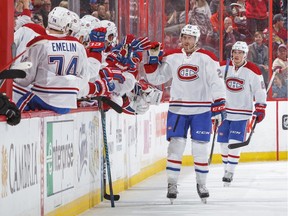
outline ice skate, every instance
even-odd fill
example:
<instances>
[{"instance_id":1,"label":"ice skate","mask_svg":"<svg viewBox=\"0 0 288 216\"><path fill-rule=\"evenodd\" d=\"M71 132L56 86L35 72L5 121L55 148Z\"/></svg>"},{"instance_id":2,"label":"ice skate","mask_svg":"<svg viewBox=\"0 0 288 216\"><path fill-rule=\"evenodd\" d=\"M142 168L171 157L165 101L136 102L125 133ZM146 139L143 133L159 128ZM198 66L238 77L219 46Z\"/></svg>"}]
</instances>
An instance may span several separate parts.
<instances>
[{"instance_id":1,"label":"ice skate","mask_svg":"<svg viewBox=\"0 0 288 216\"><path fill-rule=\"evenodd\" d=\"M207 203L207 199L209 196L209 192L205 185L199 184L197 184L197 190L198 194L201 199L201 201L205 204Z\"/></svg>"},{"instance_id":2,"label":"ice skate","mask_svg":"<svg viewBox=\"0 0 288 216\"><path fill-rule=\"evenodd\" d=\"M226 171L225 170L224 178L223 176L222 180L224 183L224 187L229 187L233 179L233 173Z\"/></svg>"},{"instance_id":3,"label":"ice skate","mask_svg":"<svg viewBox=\"0 0 288 216\"><path fill-rule=\"evenodd\" d=\"M174 201L177 197L178 192L177 188L177 184L172 183L168 183L168 187L167 198L169 198L171 203L172 205Z\"/></svg>"}]
</instances>

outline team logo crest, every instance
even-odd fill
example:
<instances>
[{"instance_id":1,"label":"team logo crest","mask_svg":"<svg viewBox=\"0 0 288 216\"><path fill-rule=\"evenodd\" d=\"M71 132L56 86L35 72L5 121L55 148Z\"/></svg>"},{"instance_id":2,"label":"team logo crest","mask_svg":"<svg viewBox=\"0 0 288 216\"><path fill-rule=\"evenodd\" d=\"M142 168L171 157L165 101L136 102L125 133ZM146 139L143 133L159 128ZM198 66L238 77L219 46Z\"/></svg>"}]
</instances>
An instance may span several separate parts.
<instances>
[{"instance_id":1,"label":"team logo crest","mask_svg":"<svg viewBox=\"0 0 288 216\"><path fill-rule=\"evenodd\" d=\"M184 65L179 68L178 69L178 76L180 80L185 81L192 81L198 79L198 77L199 77L197 73L199 72L199 68L196 66L188 65Z\"/></svg>"},{"instance_id":2,"label":"team logo crest","mask_svg":"<svg viewBox=\"0 0 288 216\"><path fill-rule=\"evenodd\" d=\"M228 89L228 90L233 91L242 91L244 88L245 81L241 79L233 77L234 78L228 78L226 81L226 85Z\"/></svg>"}]
</instances>

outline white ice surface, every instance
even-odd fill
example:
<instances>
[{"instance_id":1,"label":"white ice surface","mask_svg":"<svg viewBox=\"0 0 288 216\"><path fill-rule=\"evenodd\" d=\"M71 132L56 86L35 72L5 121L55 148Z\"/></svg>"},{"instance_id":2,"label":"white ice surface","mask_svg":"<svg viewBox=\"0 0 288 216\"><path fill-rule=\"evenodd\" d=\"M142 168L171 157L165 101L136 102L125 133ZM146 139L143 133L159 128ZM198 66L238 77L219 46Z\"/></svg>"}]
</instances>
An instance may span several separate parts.
<instances>
[{"instance_id":1,"label":"white ice surface","mask_svg":"<svg viewBox=\"0 0 288 216\"><path fill-rule=\"evenodd\" d=\"M220 165L211 165L209 175L208 173L207 187L210 193L207 204L203 204L198 196L196 189L195 174L193 167L182 167L178 188L179 192L178 197L171 206L169 199L166 198L167 185L165 171L159 173L151 177L131 188L121 193L120 192L121 199L115 203L115 208L111 208L110 201L105 201L80 215L83 216L150 216L189 216L193 215L206 216L262 216L288 216L288 165L287 161L280 162L241 163L237 166L233 181L230 187L223 187L222 179L223 173L223 167Z\"/></svg>"}]
</instances>

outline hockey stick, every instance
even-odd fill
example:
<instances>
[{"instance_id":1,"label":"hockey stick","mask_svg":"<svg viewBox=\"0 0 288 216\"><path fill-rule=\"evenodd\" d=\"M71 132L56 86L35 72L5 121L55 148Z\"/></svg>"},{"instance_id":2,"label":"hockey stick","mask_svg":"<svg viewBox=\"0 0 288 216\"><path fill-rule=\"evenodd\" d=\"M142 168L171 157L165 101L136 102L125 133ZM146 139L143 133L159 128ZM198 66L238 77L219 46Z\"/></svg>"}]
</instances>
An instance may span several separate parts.
<instances>
[{"instance_id":1,"label":"hockey stick","mask_svg":"<svg viewBox=\"0 0 288 216\"><path fill-rule=\"evenodd\" d=\"M214 148L216 135L218 127L218 121L219 120L215 119L214 132L213 136L212 145L209 158L208 161L209 166L212 160Z\"/></svg>"},{"instance_id":2,"label":"hockey stick","mask_svg":"<svg viewBox=\"0 0 288 216\"><path fill-rule=\"evenodd\" d=\"M227 58L226 61L225 72L224 77L224 81L226 81L228 70L230 62L230 58Z\"/></svg>"},{"instance_id":3,"label":"hockey stick","mask_svg":"<svg viewBox=\"0 0 288 216\"><path fill-rule=\"evenodd\" d=\"M274 71L267 87L266 93L267 91L267 94L272 85L275 77L277 72L278 73L279 73L279 69L275 70L277 71Z\"/></svg>"},{"instance_id":4,"label":"hockey stick","mask_svg":"<svg viewBox=\"0 0 288 216\"><path fill-rule=\"evenodd\" d=\"M103 152L103 175L104 195L103 194L104 199L109 200L111 200L111 195L108 194L106 190L106 179L107 181L106 174L106 163L105 152ZM118 201L120 199L120 195L117 195L113 194L114 198L114 201Z\"/></svg>"},{"instance_id":5,"label":"hockey stick","mask_svg":"<svg viewBox=\"0 0 288 216\"><path fill-rule=\"evenodd\" d=\"M117 199L118 201L120 198L119 194L116 198L114 194L113 193L113 189L112 180L110 163L108 145L107 141L106 126L106 117L103 108L102 100L98 100L98 104L100 109L101 118L103 134L104 148L106 162L106 166L108 175L109 187L110 193L110 197L106 192L104 195L105 200L107 197L111 202L111 207L115 207L115 203L113 202ZM106 187L106 185L103 186ZM106 190L105 188L104 191Z\"/></svg>"},{"instance_id":6,"label":"hockey stick","mask_svg":"<svg viewBox=\"0 0 288 216\"><path fill-rule=\"evenodd\" d=\"M26 76L26 72L20 69L12 69L8 70L3 70L0 74L0 79L8 79L21 78L25 78Z\"/></svg>"},{"instance_id":7,"label":"hockey stick","mask_svg":"<svg viewBox=\"0 0 288 216\"><path fill-rule=\"evenodd\" d=\"M8 70L5 70L0 73L0 88L2 88L2 86L4 83L6 79L23 78L27 77L26 76L26 75L25 71L17 69L12 69Z\"/></svg>"},{"instance_id":8,"label":"hockey stick","mask_svg":"<svg viewBox=\"0 0 288 216\"><path fill-rule=\"evenodd\" d=\"M239 147L247 146L250 142L251 138L253 134L257 123L257 119L255 119L251 130L250 134L248 138L245 142L239 143L229 144L228 147L230 149L241 148Z\"/></svg>"},{"instance_id":9,"label":"hockey stick","mask_svg":"<svg viewBox=\"0 0 288 216\"><path fill-rule=\"evenodd\" d=\"M118 113L122 113L123 112L122 107L118 105L118 104L111 100L107 97L101 96L97 96L93 97L90 97L78 99L78 101L84 101L97 100L98 102L101 101L107 104L108 105L114 110Z\"/></svg>"}]
</instances>

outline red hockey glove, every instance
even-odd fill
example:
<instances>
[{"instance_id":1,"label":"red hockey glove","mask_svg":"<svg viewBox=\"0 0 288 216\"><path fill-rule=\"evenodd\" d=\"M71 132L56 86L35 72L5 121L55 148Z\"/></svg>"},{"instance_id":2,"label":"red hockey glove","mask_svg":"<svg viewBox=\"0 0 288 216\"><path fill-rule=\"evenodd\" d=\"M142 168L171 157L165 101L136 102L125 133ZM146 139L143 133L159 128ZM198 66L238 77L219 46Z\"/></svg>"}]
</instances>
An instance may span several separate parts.
<instances>
[{"instance_id":1,"label":"red hockey glove","mask_svg":"<svg viewBox=\"0 0 288 216\"><path fill-rule=\"evenodd\" d=\"M115 88L115 84L113 82L111 78L103 78L98 80L97 80L93 83L89 82L89 88L90 86L89 93L90 94L92 94L96 96L109 96Z\"/></svg>"},{"instance_id":2,"label":"red hockey glove","mask_svg":"<svg viewBox=\"0 0 288 216\"><path fill-rule=\"evenodd\" d=\"M222 121L224 121L226 119L227 115L225 105L225 101L226 103L225 99L221 98L222 99L218 99L214 101L215 102L211 104L212 117L213 119L218 120L218 125L221 125Z\"/></svg>"},{"instance_id":3,"label":"red hockey glove","mask_svg":"<svg viewBox=\"0 0 288 216\"><path fill-rule=\"evenodd\" d=\"M92 52L100 52L104 50L105 48L105 36L107 31L106 28L100 27L102 28L97 28L92 30L89 36L91 42L89 43L89 47Z\"/></svg>"},{"instance_id":4,"label":"red hockey glove","mask_svg":"<svg viewBox=\"0 0 288 216\"><path fill-rule=\"evenodd\" d=\"M102 79L103 78L112 78L112 79L117 81L122 84L124 83L125 79L125 78L122 74L121 70L120 70L116 68L113 68L105 67L103 68L99 71L99 74Z\"/></svg>"},{"instance_id":5,"label":"red hockey glove","mask_svg":"<svg viewBox=\"0 0 288 216\"><path fill-rule=\"evenodd\" d=\"M141 52L145 50L147 50L151 48L150 40L146 37L139 37L141 38L134 39L131 43L132 51L137 52Z\"/></svg>"},{"instance_id":6,"label":"red hockey glove","mask_svg":"<svg viewBox=\"0 0 288 216\"><path fill-rule=\"evenodd\" d=\"M257 116L256 117L257 124L258 123L260 123L265 117L265 109L267 105L265 104L256 103L255 106L255 112L254 110L253 115Z\"/></svg>"},{"instance_id":7,"label":"red hockey glove","mask_svg":"<svg viewBox=\"0 0 288 216\"><path fill-rule=\"evenodd\" d=\"M157 64L162 60L163 52L163 47L161 43L159 42L151 42L151 48L147 51L148 57L148 64Z\"/></svg>"}]
</instances>

